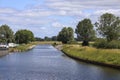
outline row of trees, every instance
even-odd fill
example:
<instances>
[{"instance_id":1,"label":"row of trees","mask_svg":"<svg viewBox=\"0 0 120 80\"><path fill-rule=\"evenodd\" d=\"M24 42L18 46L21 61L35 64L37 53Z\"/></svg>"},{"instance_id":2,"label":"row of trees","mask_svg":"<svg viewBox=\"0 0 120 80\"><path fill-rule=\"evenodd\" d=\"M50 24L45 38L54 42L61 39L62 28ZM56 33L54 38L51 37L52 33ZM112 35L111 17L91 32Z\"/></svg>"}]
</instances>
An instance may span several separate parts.
<instances>
[{"instance_id":1,"label":"row of trees","mask_svg":"<svg viewBox=\"0 0 120 80\"><path fill-rule=\"evenodd\" d=\"M6 25L1 25L0 28L0 43L6 43L15 42L20 44L23 43L27 43L33 41L34 41L34 34L29 30L18 30L14 35L14 31L13 33L12 28L11 30L9 26L5 24Z\"/></svg>"},{"instance_id":2,"label":"row of trees","mask_svg":"<svg viewBox=\"0 0 120 80\"><path fill-rule=\"evenodd\" d=\"M57 41L57 36L54 36L50 37L46 36L43 38L35 37L35 40L38 41Z\"/></svg>"},{"instance_id":3,"label":"row of trees","mask_svg":"<svg viewBox=\"0 0 120 80\"><path fill-rule=\"evenodd\" d=\"M119 40L120 38L120 18L114 15L109 13L104 13L106 14L101 15L99 19L94 25L92 24L91 20L86 18L86 19L80 21L76 27L75 30L76 35L77 33L77 40L81 40L83 41L82 45L85 46L89 45L89 41L92 40L94 40L96 37L96 33L99 33L99 37L100 36L105 39L108 41L106 42L110 42L114 40ZM14 33L11 28L7 25L4 25L0 26L0 42L7 43L11 42L22 43L27 43L33 41L34 41L34 34L29 30L18 30L14 35ZM72 41L74 41L74 30L70 27L64 27L58 34L57 36L54 36L50 38L48 37L43 38L45 39L37 38L35 39L37 40L40 41L38 40L44 41L42 40L49 41L57 41L55 40L62 41L64 43L68 43Z\"/></svg>"},{"instance_id":4,"label":"row of trees","mask_svg":"<svg viewBox=\"0 0 120 80\"><path fill-rule=\"evenodd\" d=\"M106 39L108 43L109 42L110 42L114 40L119 40L120 38L120 18L114 15L109 13L104 13L106 14L101 15L98 21L93 25L90 19L85 19L79 22L77 26L76 25L75 33L77 34L77 38L78 40L82 40L83 41L82 45L85 46L89 45L89 41L94 39L96 37L96 33L99 33L99 37L100 35L101 37ZM69 27L67 29L66 27L64 28L59 32L58 36L58 40L63 41L61 42L66 43L73 40L74 36L73 38L73 29ZM96 27L96 31L94 27L94 26Z\"/></svg>"}]
</instances>

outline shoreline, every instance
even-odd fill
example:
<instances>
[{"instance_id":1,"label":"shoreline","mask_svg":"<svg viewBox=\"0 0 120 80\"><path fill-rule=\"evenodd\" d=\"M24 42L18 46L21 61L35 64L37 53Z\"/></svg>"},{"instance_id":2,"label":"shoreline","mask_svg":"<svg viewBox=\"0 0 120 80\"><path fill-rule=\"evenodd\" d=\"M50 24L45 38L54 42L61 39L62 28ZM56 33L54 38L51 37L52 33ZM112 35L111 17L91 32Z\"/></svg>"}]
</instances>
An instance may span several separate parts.
<instances>
[{"instance_id":1,"label":"shoreline","mask_svg":"<svg viewBox=\"0 0 120 80\"><path fill-rule=\"evenodd\" d=\"M37 45L32 44L34 45L30 44L25 44L27 45L22 45L14 48L10 48L9 51L10 52L22 52L27 51L32 49Z\"/></svg>"},{"instance_id":2,"label":"shoreline","mask_svg":"<svg viewBox=\"0 0 120 80\"><path fill-rule=\"evenodd\" d=\"M31 46L30 46L26 49L25 50L21 50L16 48L14 48L7 50L0 50L0 57L2 57L9 54L9 53L22 52L27 51L32 49L37 45L33 45Z\"/></svg>"},{"instance_id":3,"label":"shoreline","mask_svg":"<svg viewBox=\"0 0 120 80\"><path fill-rule=\"evenodd\" d=\"M2 57L10 53L9 52L8 50L7 50L0 50L0 57Z\"/></svg>"},{"instance_id":4,"label":"shoreline","mask_svg":"<svg viewBox=\"0 0 120 80\"><path fill-rule=\"evenodd\" d=\"M68 54L62 50L61 50L64 54L73 59L81 61L87 63L98 65L102 66L109 67L113 68L118 69L120 70L120 66L117 65L104 63L96 61L89 60L76 57Z\"/></svg>"},{"instance_id":5,"label":"shoreline","mask_svg":"<svg viewBox=\"0 0 120 80\"><path fill-rule=\"evenodd\" d=\"M75 56L70 55L70 54L65 52L65 51L62 50L62 46L57 45L56 47L55 45L55 48L61 51L67 56L73 59L83 62L96 65L108 67L120 70L120 66L119 65L109 64L96 61L89 60L81 58L79 58Z\"/></svg>"},{"instance_id":6,"label":"shoreline","mask_svg":"<svg viewBox=\"0 0 120 80\"><path fill-rule=\"evenodd\" d=\"M29 47L28 50L34 49L33 48L37 45L33 45Z\"/></svg>"}]
</instances>

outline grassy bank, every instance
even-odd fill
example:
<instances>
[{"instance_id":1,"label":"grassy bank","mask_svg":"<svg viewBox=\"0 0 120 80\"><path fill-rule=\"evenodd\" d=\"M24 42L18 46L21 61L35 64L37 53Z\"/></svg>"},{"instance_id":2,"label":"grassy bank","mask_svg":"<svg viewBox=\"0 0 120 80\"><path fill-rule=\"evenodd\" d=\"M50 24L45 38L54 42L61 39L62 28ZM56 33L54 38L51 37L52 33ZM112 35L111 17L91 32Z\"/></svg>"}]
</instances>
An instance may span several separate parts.
<instances>
[{"instance_id":1,"label":"grassy bank","mask_svg":"<svg viewBox=\"0 0 120 80\"><path fill-rule=\"evenodd\" d=\"M13 48L9 48L9 52L21 52L26 51L33 48L37 43L35 42L30 42L32 43L25 44L21 44L18 46Z\"/></svg>"},{"instance_id":2,"label":"grassy bank","mask_svg":"<svg viewBox=\"0 0 120 80\"><path fill-rule=\"evenodd\" d=\"M81 59L88 61L92 61L90 62L94 61L92 62L104 63L110 65L108 64L113 65L120 66L120 49L98 49L91 47L83 47L79 45L64 45L63 48L63 50L66 54L76 58Z\"/></svg>"}]
</instances>

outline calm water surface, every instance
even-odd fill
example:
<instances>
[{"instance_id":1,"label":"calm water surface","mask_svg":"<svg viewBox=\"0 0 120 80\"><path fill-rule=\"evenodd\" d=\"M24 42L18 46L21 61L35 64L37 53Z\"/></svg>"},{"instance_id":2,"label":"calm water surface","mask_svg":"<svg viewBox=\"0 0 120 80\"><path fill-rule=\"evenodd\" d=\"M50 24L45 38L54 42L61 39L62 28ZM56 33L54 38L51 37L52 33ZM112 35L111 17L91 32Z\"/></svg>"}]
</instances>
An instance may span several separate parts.
<instances>
[{"instance_id":1,"label":"calm water surface","mask_svg":"<svg viewBox=\"0 0 120 80\"><path fill-rule=\"evenodd\" d=\"M120 80L120 71L115 69L104 67L93 65L85 63L80 62L69 58L66 56L61 52L54 48L50 45L38 45L33 49L29 51L20 53L12 53L3 57L0 58L0 80Z\"/></svg>"}]
</instances>

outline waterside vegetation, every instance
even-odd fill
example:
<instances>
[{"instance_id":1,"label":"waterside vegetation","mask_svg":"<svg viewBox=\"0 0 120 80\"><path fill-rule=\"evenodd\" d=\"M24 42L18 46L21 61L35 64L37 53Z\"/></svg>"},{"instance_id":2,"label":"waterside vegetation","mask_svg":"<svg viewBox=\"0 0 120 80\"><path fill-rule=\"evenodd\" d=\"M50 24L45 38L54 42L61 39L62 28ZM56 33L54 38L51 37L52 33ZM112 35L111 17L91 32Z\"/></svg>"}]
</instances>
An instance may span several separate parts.
<instances>
[{"instance_id":1,"label":"waterside vegetation","mask_svg":"<svg viewBox=\"0 0 120 80\"><path fill-rule=\"evenodd\" d=\"M31 43L25 44L21 44L18 46L11 48L9 48L9 52L21 52L29 50L35 47L36 44L32 42Z\"/></svg>"},{"instance_id":2,"label":"waterside vegetation","mask_svg":"<svg viewBox=\"0 0 120 80\"><path fill-rule=\"evenodd\" d=\"M120 49L98 49L93 47L89 47L87 46L83 47L80 45L72 45L74 44L69 45L71 44L67 45L67 44L63 46L62 51L67 55L71 57L79 59L85 61L94 63L98 63L103 64L110 65L114 67L114 66L118 68L120 68Z\"/></svg>"}]
</instances>

